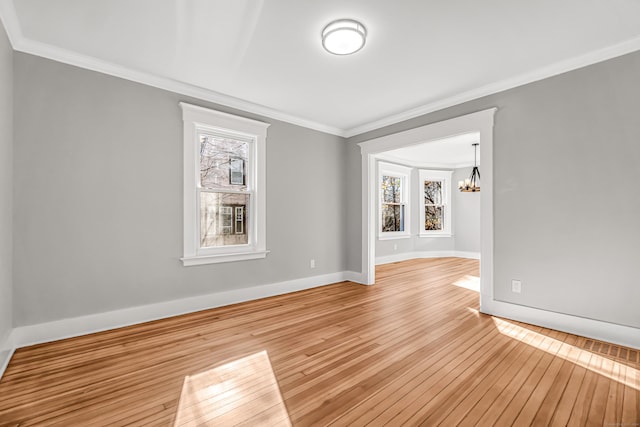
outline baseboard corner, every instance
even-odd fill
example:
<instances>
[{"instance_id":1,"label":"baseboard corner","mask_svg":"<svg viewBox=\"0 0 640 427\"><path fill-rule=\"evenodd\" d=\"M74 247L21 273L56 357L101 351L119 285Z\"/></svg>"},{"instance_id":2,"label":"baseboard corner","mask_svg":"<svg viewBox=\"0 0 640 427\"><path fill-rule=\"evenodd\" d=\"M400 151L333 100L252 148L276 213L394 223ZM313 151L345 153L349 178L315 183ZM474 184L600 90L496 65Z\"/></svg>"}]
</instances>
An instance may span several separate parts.
<instances>
[{"instance_id":1,"label":"baseboard corner","mask_svg":"<svg viewBox=\"0 0 640 427\"><path fill-rule=\"evenodd\" d=\"M15 351L15 348L12 343L12 330L0 343L0 380L1 380Z\"/></svg>"},{"instance_id":2,"label":"baseboard corner","mask_svg":"<svg viewBox=\"0 0 640 427\"><path fill-rule=\"evenodd\" d=\"M359 272L349 271L345 271L344 274L345 280L356 283L361 284L366 284L366 280L365 275Z\"/></svg>"},{"instance_id":3,"label":"baseboard corner","mask_svg":"<svg viewBox=\"0 0 640 427\"><path fill-rule=\"evenodd\" d=\"M576 335L640 350L640 329L628 326L556 312L495 300L484 299L481 305L481 312L490 315L527 323Z\"/></svg>"}]
</instances>

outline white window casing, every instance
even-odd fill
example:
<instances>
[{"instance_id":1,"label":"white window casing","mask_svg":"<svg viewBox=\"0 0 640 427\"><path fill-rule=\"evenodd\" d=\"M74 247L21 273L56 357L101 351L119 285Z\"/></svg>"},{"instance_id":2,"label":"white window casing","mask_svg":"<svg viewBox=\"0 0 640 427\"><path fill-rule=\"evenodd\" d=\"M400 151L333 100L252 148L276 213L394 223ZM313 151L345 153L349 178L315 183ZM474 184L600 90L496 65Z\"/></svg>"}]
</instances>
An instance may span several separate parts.
<instances>
[{"instance_id":1,"label":"white window casing","mask_svg":"<svg viewBox=\"0 0 640 427\"><path fill-rule=\"evenodd\" d=\"M377 223L378 239L382 240L410 238L411 210L410 190L411 184L411 168L390 163L378 162L378 179L377 188L378 206ZM404 230L400 231L383 231L382 214L384 202L382 188L382 182L384 176L400 178L401 182L401 192L400 199L401 213L403 208L403 220Z\"/></svg>"},{"instance_id":2,"label":"white window casing","mask_svg":"<svg viewBox=\"0 0 640 427\"><path fill-rule=\"evenodd\" d=\"M419 214L419 237L452 237L451 189L452 171L426 170L420 169L418 174L419 176L418 188ZM436 206L442 206L444 211L443 220L443 228L440 230L425 230L425 206L424 187L425 181L438 181L442 182L442 197L441 204Z\"/></svg>"},{"instance_id":3,"label":"white window casing","mask_svg":"<svg viewBox=\"0 0 640 427\"><path fill-rule=\"evenodd\" d=\"M269 124L181 102L180 106L183 112L184 164L184 234L182 263L187 266L265 258L268 252L266 248L266 140ZM240 183L242 168L246 174L246 190L241 193L249 196L249 204L246 212L246 230L241 230L248 234L248 243L211 247L201 247L200 234L200 135L208 133L234 137L249 143L247 164L233 161L230 179L233 184ZM229 207L229 219L233 229L238 230L238 214L245 214L243 210L233 212Z\"/></svg>"}]
</instances>

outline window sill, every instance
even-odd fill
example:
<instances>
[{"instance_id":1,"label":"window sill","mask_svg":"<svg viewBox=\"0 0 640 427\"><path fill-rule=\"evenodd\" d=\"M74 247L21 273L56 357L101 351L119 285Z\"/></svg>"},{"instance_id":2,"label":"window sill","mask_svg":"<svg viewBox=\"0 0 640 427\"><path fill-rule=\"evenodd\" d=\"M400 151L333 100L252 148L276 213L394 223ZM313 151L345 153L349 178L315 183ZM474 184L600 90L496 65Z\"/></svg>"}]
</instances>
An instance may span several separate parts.
<instances>
[{"instance_id":1,"label":"window sill","mask_svg":"<svg viewBox=\"0 0 640 427\"><path fill-rule=\"evenodd\" d=\"M264 259L270 251L266 250L264 251L245 252L237 253L230 253L211 255L196 256L180 258L184 266L190 266L219 263L240 261L258 259Z\"/></svg>"},{"instance_id":2,"label":"window sill","mask_svg":"<svg viewBox=\"0 0 640 427\"><path fill-rule=\"evenodd\" d=\"M418 235L418 237L423 238L427 238L434 237L434 238L438 237L442 237L449 238L447 237L452 237L454 236L450 233L422 233Z\"/></svg>"},{"instance_id":3,"label":"window sill","mask_svg":"<svg viewBox=\"0 0 640 427\"><path fill-rule=\"evenodd\" d=\"M386 240L401 239L405 239L413 237L409 234L397 234L395 235L378 235L378 240Z\"/></svg>"}]
</instances>

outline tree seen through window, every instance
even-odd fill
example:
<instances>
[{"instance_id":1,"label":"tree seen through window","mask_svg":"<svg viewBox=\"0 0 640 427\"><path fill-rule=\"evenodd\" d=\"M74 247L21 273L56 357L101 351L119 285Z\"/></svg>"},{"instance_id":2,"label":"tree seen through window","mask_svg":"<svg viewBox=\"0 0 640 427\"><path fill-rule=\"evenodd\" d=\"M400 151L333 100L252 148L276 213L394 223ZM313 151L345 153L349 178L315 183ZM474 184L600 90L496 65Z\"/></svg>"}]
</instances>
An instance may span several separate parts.
<instances>
[{"instance_id":1,"label":"tree seen through window","mask_svg":"<svg viewBox=\"0 0 640 427\"><path fill-rule=\"evenodd\" d=\"M425 218L424 231L436 231L443 230L444 207L442 202L443 198L442 190L443 190L443 181L424 181L424 200Z\"/></svg>"},{"instance_id":2,"label":"tree seen through window","mask_svg":"<svg viewBox=\"0 0 640 427\"><path fill-rule=\"evenodd\" d=\"M405 207L402 198L402 178L393 176L383 175L381 183L382 203L381 210L382 232L393 232L404 231L404 211Z\"/></svg>"}]
</instances>

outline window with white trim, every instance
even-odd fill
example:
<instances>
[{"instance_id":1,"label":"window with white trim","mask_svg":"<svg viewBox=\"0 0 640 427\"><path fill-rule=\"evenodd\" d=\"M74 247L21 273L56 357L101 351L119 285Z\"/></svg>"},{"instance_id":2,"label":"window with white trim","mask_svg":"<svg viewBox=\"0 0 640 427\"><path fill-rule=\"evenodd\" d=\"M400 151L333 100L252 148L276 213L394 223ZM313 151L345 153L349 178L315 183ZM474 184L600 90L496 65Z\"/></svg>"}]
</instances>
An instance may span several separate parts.
<instances>
[{"instance_id":1,"label":"window with white trim","mask_svg":"<svg viewBox=\"0 0 640 427\"><path fill-rule=\"evenodd\" d=\"M419 170L419 196L421 201L420 218L420 236L424 237L433 236L451 236L451 183L452 171Z\"/></svg>"},{"instance_id":2,"label":"window with white trim","mask_svg":"<svg viewBox=\"0 0 640 427\"><path fill-rule=\"evenodd\" d=\"M409 193L411 172L411 168L405 167L398 165L378 162L379 177L378 184L379 200L379 214L378 218L379 224L379 239L401 238L410 236L410 206Z\"/></svg>"},{"instance_id":3,"label":"window with white trim","mask_svg":"<svg viewBox=\"0 0 640 427\"><path fill-rule=\"evenodd\" d=\"M183 113L184 131L184 255L182 259L184 266L262 258L266 257L265 208L265 154L266 134L269 124L180 102Z\"/></svg>"}]
</instances>

